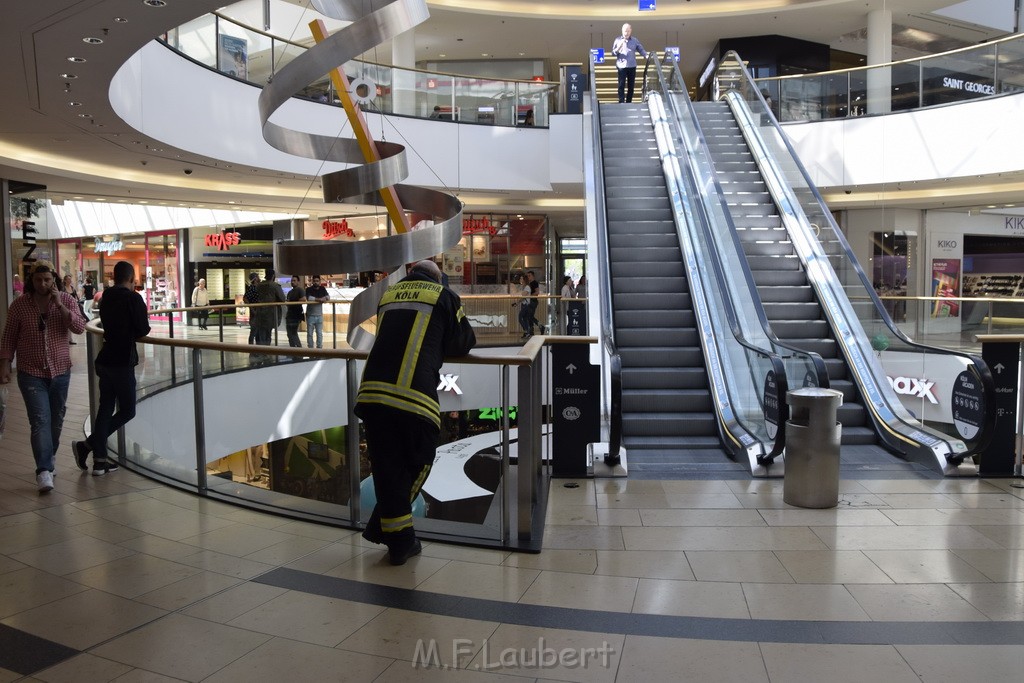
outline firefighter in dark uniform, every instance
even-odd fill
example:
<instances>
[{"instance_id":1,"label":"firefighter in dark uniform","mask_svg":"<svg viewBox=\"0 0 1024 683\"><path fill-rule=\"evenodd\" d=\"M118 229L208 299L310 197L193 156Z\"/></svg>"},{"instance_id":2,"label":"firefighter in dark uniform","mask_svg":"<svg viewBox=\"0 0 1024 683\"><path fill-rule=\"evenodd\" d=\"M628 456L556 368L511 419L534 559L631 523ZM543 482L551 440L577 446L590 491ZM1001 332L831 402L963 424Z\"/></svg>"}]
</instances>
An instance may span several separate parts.
<instances>
[{"instance_id":1,"label":"firefighter in dark uniform","mask_svg":"<svg viewBox=\"0 0 1024 683\"><path fill-rule=\"evenodd\" d=\"M357 398L356 413L363 421L377 502L363 535L369 541L388 545L390 564L399 565L420 552L421 546L413 528L412 505L429 473L434 461L440 427L440 412L437 391L440 369L445 357L465 355L474 347L476 339L457 294L441 285L442 273L433 261L425 260L416 264L405 278L385 291L378 308L376 337L365 367Z\"/></svg>"}]
</instances>

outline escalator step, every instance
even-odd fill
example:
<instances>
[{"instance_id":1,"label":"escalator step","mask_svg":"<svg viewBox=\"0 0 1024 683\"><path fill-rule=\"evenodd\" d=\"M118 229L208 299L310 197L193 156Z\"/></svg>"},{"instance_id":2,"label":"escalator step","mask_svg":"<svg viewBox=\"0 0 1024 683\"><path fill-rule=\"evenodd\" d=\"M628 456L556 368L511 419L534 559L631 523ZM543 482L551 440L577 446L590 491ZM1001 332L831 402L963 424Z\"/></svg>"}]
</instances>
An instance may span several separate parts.
<instances>
[{"instance_id":1,"label":"escalator step","mask_svg":"<svg viewBox=\"0 0 1024 683\"><path fill-rule=\"evenodd\" d=\"M716 418L711 412L677 413L649 413L640 413L624 414L622 428L624 437L631 436L693 436L712 435L716 434Z\"/></svg>"},{"instance_id":2,"label":"escalator step","mask_svg":"<svg viewBox=\"0 0 1024 683\"><path fill-rule=\"evenodd\" d=\"M702 366L691 368L662 368L656 369L644 368L624 369L622 375L622 389L663 389L667 388L684 389L708 389L706 369Z\"/></svg>"},{"instance_id":3,"label":"escalator step","mask_svg":"<svg viewBox=\"0 0 1024 683\"><path fill-rule=\"evenodd\" d=\"M706 390L694 389L672 389L648 390L631 390L623 391L622 400L622 411L645 413L672 412L711 412L713 408L710 392Z\"/></svg>"},{"instance_id":4,"label":"escalator step","mask_svg":"<svg viewBox=\"0 0 1024 683\"><path fill-rule=\"evenodd\" d=\"M612 291L616 294L637 293L668 292L689 293L688 280L681 276L654 277L634 276L613 276L612 283Z\"/></svg>"},{"instance_id":5,"label":"escalator step","mask_svg":"<svg viewBox=\"0 0 1024 683\"><path fill-rule=\"evenodd\" d=\"M659 327L670 327L695 328L695 316L692 310L653 311L635 310L628 310L615 312L615 322L617 327L630 328L648 327L653 324Z\"/></svg>"},{"instance_id":6,"label":"escalator step","mask_svg":"<svg viewBox=\"0 0 1024 683\"><path fill-rule=\"evenodd\" d=\"M624 369L652 368L654 369L673 368L701 367L703 363L703 353L699 347L648 347L622 347L618 349L622 364Z\"/></svg>"}]
</instances>

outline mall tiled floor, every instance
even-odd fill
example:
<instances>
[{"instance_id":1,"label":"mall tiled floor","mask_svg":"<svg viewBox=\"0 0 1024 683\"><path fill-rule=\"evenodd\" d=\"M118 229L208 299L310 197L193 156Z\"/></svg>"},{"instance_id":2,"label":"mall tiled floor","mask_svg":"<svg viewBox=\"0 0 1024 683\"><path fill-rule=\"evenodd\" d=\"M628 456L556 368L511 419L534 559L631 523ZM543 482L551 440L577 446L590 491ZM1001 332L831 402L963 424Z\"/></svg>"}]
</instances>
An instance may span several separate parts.
<instances>
[{"instance_id":1,"label":"mall tiled floor","mask_svg":"<svg viewBox=\"0 0 1024 683\"><path fill-rule=\"evenodd\" d=\"M553 480L543 553L521 554L427 543L422 555L401 568L388 566L384 552L353 532L265 515L169 489L126 470L95 478L76 469L68 446L86 418L84 345L79 343L54 492L37 494L24 409L13 384L0 457L0 681L481 681L886 681L1020 681L1024 675L1024 492L1007 480L843 479L838 509L801 511L781 502L782 481L581 481L575 490Z\"/></svg>"}]
</instances>

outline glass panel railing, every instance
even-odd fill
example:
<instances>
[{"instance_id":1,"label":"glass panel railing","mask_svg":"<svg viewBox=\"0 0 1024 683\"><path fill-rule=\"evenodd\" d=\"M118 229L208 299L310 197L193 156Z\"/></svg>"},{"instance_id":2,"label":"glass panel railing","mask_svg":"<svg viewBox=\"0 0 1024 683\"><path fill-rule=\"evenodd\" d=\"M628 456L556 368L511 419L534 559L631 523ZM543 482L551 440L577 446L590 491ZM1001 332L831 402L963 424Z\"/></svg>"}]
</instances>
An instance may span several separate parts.
<instances>
[{"instance_id":1,"label":"glass panel railing","mask_svg":"<svg viewBox=\"0 0 1024 683\"><path fill-rule=\"evenodd\" d=\"M167 36L168 45L199 63L212 68L217 68L217 18L213 15L204 15L170 31Z\"/></svg>"},{"instance_id":2,"label":"glass panel railing","mask_svg":"<svg viewBox=\"0 0 1024 683\"><path fill-rule=\"evenodd\" d=\"M533 126L548 127L558 84L552 82L491 79L406 69L357 60L341 65L350 82L359 80L374 91L363 106L365 110L414 117L503 126L532 125L527 122L527 112L533 112ZM305 46L241 24L215 12L167 32L165 40L167 45L199 63L236 78L261 86L269 82L278 71L306 50ZM321 103L340 104L329 78L324 76L294 95Z\"/></svg>"},{"instance_id":3,"label":"glass panel railing","mask_svg":"<svg viewBox=\"0 0 1024 683\"><path fill-rule=\"evenodd\" d=\"M769 425L763 405L764 387L770 384L776 391L769 404L777 408L786 404L778 401L780 384L784 398L785 371L780 359L764 347L760 348L744 339L732 291L717 265L718 258L701 229L701 217L696 203L698 194L684 158L685 150L678 150L673 136L680 124L662 107L662 93L652 93L648 98L676 222L691 301L703 347L711 391L725 447L756 474L765 475L764 469L784 447L784 434L778 427L780 423L777 418Z\"/></svg>"},{"instance_id":4,"label":"glass panel railing","mask_svg":"<svg viewBox=\"0 0 1024 683\"><path fill-rule=\"evenodd\" d=\"M969 383L977 395L971 405L991 404L994 390L988 368L978 357L914 343L894 322L878 297L834 219L780 127L763 115L767 106L738 56L729 52L720 69L728 71L728 99L783 218L784 224L831 324L842 353L851 368L881 438L893 449L947 472L955 470L967 454L985 447L994 417L981 411L971 415L957 414L953 396ZM915 401L901 402L888 378L913 376L932 378L942 388L943 402L923 406ZM945 328L937 315L923 325L936 331Z\"/></svg>"},{"instance_id":5,"label":"glass panel railing","mask_svg":"<svg viewBox=\"0 0 1024 683\"><path fill-rule=\"evenodd\" d=\"M140 340L137 417L108 440L112 455L131 468L190 491L258 509L355 528L364 525L374 505L372 475L365 454L365 439L352 410L365 354L347 349L288 349L283 332L276 348L216 341L210 331L197 340L181 328L173 338L169 324L158 323L149 337ZM434 469L414 507L417 530L427 538L539 551L549 469L541 461L542 442L550 432L550 394L542 391L550 359L539 337L514 354L477 354L447 361L442 372L458 390L439 392L442 423ZM90 399L94 414L98 395L94 359L101 345L101 330L95 320L89 327ZM498 305L496 297L486 297L487 305ZM593 339L579 337L572 342L591 343Z\"/></svg>"},{"instance_id":6,"label":"glass panel railing","mask_svg":"<svg viewBox=\"0 0 1024 683\"><path fill-rule=\"evenodd\" d=\"M757 89L771 97L771 106L780 122L819 120L914 109L1021 91L1024 87L1024 36L1019 34L1002 39L926 57L858 68L819 73L754 79Z\"/></svg>"}]
</instances>

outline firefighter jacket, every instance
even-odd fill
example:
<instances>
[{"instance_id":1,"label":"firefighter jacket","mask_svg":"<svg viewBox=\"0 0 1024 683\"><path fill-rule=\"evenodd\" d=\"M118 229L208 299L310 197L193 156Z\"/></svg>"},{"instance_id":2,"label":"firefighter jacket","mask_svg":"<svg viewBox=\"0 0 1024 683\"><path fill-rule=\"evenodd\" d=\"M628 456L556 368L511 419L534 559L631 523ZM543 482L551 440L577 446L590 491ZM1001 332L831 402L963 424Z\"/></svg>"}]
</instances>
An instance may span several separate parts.
<instances>
[{"instance_id":1,"label":"firefighter jacket","mask_svg":"<svg viewBox=\"0 0 1024 683\"><path fill-rule=\"evenodd\" d=\"M387 289L378 306L376 338L366 364L357 397L356 414L363 419L380 408L390 408L408 413L429 422L440 430L440 412L437 391L440 378L439 373L445 357L466 355L476 343L475 334L466 317L459 296L423 274L415 272Z\"/></svg>"}]
</instances>

